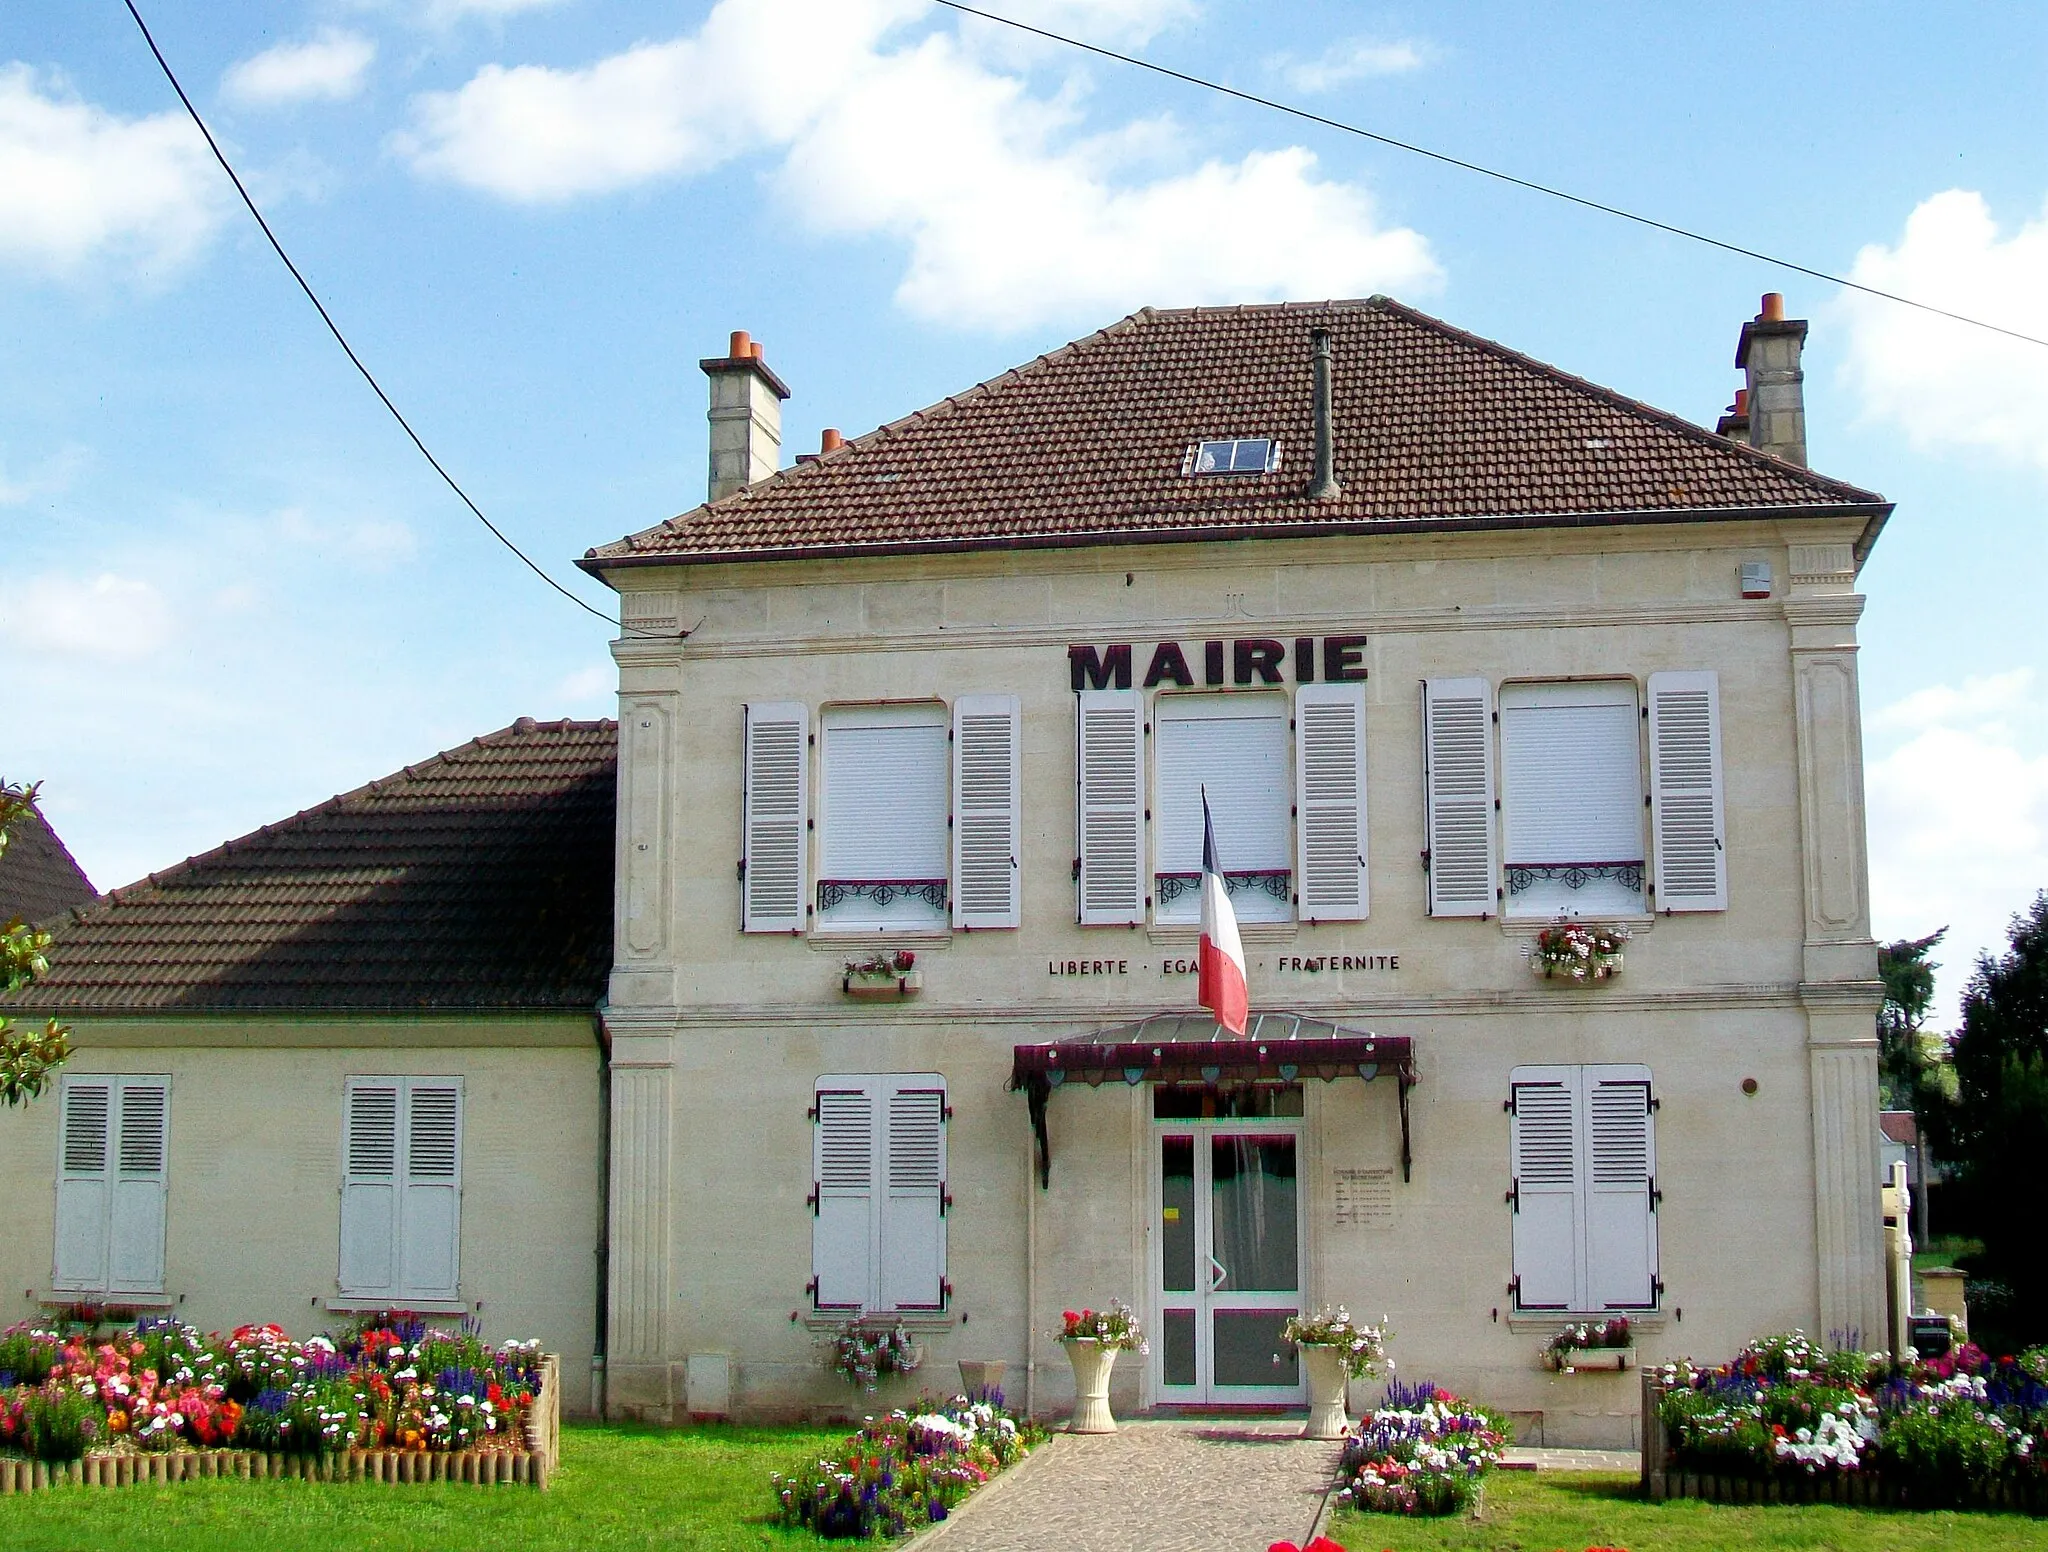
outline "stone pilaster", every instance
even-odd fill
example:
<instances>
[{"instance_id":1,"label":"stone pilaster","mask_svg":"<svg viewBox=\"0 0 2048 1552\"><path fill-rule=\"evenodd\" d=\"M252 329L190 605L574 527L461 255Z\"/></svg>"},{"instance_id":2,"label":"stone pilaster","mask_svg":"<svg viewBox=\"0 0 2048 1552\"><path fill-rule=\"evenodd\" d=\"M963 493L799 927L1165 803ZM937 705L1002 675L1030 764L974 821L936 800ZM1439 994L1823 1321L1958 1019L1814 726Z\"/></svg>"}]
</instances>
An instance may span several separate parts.
<instances>
[{"instance_id":1,"label":"stone pilaster","mask_svg":"<svg viewBox=\"0 0 2048 1552\"><path fill-rule=\"evenodd\" d=\"M1854 591L1855 561L1851 540L1807 533L1789 535L1790 585L1784 608L1789 625L1796 727L1804 920L1802 999L1807 1011L1820 1332L1877 1346L1886 1327L1878 1144L1878 1056L1875 1021L1881 997L1869 917L1867 849L1855 626L1865 601Z\"/></svg>"},{"instance_id":2,"label":"stone pilaster","mask_svg":"<svg viewBox=\"0 0 2048 1552\"><path fill-rule=\"evenodd\" d=\"M677 1400L677 1379L671 1359L667 1316L671 1303L671 1153L673 1062L671 1035L633 1032L609 1020L612 1030L609 1307L607 1379L611 1414L671 1422Z\"/></svg>"}]
</instances>

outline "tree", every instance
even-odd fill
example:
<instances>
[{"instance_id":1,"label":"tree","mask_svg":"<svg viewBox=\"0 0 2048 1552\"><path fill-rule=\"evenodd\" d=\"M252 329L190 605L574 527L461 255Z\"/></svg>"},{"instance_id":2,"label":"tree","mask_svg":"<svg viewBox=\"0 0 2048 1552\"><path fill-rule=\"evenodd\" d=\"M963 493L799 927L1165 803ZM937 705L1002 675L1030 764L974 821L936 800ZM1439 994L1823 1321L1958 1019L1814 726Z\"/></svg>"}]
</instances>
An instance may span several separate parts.
<instances>
[{"instance_id":1,"label":"tree","mask_svg":"<svg viewBox=\"0 0 2048 1552\"><path fill-rule=\"evenodd\" d=\"M1980 955L1964 997L1961 1028L1952 1047L1957 1094L1935 1143L1972 1200L1985 1252L1973 1260L1972 1271L2000 1286L1990 1290L2001 1334L2023 1342L2048 1336L2048 1144L2048 892L2042 892L2029 910L2013 917L2006 953Z\"/></svg>"},{"instance_id":2,"label":"tree","mask_svg":"<svg viewBox=\"0 0 2048 1552\"><path fill-rule=\"evenodd\" d=\"M40 1029L17 1026L0 1015L0 1103L10 1107L24 1104L42 1094L70 1053L68 1029L52 1018ZM0 994L14 993L48 971L46 953L53 938L17 917L0 924ZM9 829L34 813L37 786L17 787L0 782L0 856L4 856Z\"/></svg>"},{"instance_id":3,"label":"tree","mask_svg":"<svg viewBox=\"0 0 2048 1552\"><path fill-rule=\"evenodd\" d=\"M1919 1109L1922 1091L1936 1075L1930 1071L1938 1059L1921 1032L1934 998L1937 964L1926 957L1949 930L1945 927L1917 940L1900 940L1879 947L1878 966L1886 997L1879 1013L1880 1073L1885 1109Z\"/></svg>"}]
</instances>

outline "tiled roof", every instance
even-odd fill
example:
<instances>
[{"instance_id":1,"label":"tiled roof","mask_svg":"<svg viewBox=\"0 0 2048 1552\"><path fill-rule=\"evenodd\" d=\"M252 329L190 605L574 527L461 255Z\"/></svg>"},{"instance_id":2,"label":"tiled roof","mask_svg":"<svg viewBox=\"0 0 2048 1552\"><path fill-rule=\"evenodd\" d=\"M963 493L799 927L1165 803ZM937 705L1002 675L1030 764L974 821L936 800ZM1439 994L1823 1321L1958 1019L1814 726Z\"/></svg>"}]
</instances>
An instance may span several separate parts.
<instances>
[{"instance_id":1,"label":"tiled roof","mask_svg":"<svg viewBox=\"0 0 2048 1552\"><path fill-rule=\"evenodd\" d=\"M538 723L521 721L109 894L68 923L55 923L50 974L8 1002L10 1011L443 1011L595 1008L610 971L617 726L611 721Z\"/></svg>"},{"instance_id":2,"label":"tiled roof","mask_svg":"<svg viewBox=\"0 0 2048 1552\"><path fill-rule=\"evenodd\" d=\"M32 812L9 829L6 849L0 853L0 923L17 918L39 925L51 922L67 912L92 900L96 894L86 875L40 812Z\"/></svg>"},{"instance_id":3,"label":"tiled roof","mask_svg":"<svg viewBox=\"0 0 2048 1552\"><path fill-rule=\"evenodd\" d=\"M1140 312L1018 369L642 533L587 553L587 569L678 559L770 559L797 554L1244 535L1484 520L1589 521L1608 516L1876 504L1883 498L1782 461L1378 296L1371 300ZM1333 333L1336 467L1342 495L1308 499L1312 460L1310 330ZM1182 474L1183 457L1198 438L1278 437L1283 466L1270 475L1193 478Z\"/></svg>"}]
</instances>

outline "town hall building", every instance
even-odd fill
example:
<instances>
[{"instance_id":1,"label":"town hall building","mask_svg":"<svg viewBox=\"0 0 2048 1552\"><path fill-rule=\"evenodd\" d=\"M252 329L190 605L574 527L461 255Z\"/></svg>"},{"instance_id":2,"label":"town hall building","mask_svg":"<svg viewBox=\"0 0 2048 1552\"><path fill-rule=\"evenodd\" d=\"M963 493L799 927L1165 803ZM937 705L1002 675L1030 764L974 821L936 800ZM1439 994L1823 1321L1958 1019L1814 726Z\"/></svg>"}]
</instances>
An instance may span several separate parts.
<instances>
[{"instance_id":1,"label":"town hall building","mask_svg":"<svg viewBox=\"0 0 2048 1552\"><path fill-rule=\"evenodd\" d=\"M1062 1309L1126 1297L1144 1318L1151 1351L1117 1370L1124 1407L1298 1403L1304 1379L1280 1331L1289 1314L1333 1302L1391 1323L1400 1368L1537 1419L1550 1442L1630 1439L1633 1379L1547 1375L1537 1352L1566 1319L1628 1314L1644 1361L1728 1352L1759 1331L1795 1327L1882 1340L1874 1021L1856 667L1857 576L1890 506L1806 468L1800 359L1806 331L1772 296L1740 335L1746 390L1716 435L1387 300L1143 312L933 407L779 469L780 381L745 335L712 361L711 502L584 558L620 597L618 911L611 991L610 1403L652 1416L791 1411L820 1394L816 1338L852 1315L903 1323L937 1363L1004 1360L1013 1399L1056 1409L1072 1389L1053 1336ZM1239 1040L1194 1006L1203 793L1249 960L1253 1023ZM1539 934L1563 921L1628 930L1603 978L1540 975Z\"/></svg>"}]
</instances>

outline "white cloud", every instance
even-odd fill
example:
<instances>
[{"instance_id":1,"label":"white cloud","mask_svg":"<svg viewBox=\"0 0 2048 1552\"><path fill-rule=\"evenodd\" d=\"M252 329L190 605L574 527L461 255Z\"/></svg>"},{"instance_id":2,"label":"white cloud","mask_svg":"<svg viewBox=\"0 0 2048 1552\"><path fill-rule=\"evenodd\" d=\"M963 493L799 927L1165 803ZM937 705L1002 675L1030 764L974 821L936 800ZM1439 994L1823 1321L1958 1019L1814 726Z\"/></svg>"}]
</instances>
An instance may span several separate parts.
<instances>
[{"instance_id":1,"label":"white cloud","mask_svg":"<svg viewBox=\"0 0 2048 1552\"><path fill-rule=\"evenodd\" d=\"M161 592L150 582L107 573L87 578L50 573L31 578L0 595L0 632L30 656L132 661L151 655L174 635L173 613Z\"/></svg>"},{"instance_id":2,"label":"white cloud","mask_svg":"<svg viewBox=\"0 0 2048 1552\"><path fill-rule=\"evenodd\" d=\"M383 571L416 557L420 545L413 529L401 520L374 517L355 519L316 518L300 506L281 508L275 518L275 531L293 550L338 558L370 571Z\"/></svg>"},{"instance_id":3,"label":"white cloud","mask_svg":"<svg viewBox=\"0 0 2048 1552\"><path fill-rule=\"evenodd\" d=\"M1978 952L2003 948L2008 921L2048 882L2048 749L2041 737L2048 724L2048 703L2029 668L1919 690L1872 715L1872 730L1898 729L1905 737L1870 765L1867 776L1874 927L1881 940L1921 936L1945 924L1951 929L1936 957L1942 964L1936 1025L1953 1026L1962 989Z\"/></svg>"},{"instance_id":4,"label":"white cloud","mask_svg":"<svg viewBox=\"0 0 2048 1552\"><path fill-rule=\"evenodd\" d=\"M69 95L56 86L45 92L27 65L0 65L0 261L56 277L74 278L92 261L107 259L140 269L175 267L194 255L213 233L222 213L220 176L194 126L181 111L127 120Z\"/></svg>"},{"instance_id":5,"label":"white cloud","mask_svg":"<svg viewBox=\"0 0 2048 1552\"><path fill-rule=\"evenodd\" d=\"M1876 298L1849 292L1840 304L1849 324L1847 373L1869 418L1896 426L1918 449L1950 452L1979 447L2048 473L2048 350ZM1850 273L1862 283L2048 339L2048 213L2002 235L1980 193L1952 189L1927 199L1913 211L1897 244L1864 247Z\"/></svg>"},{"instance_id":6,"label":"white cloud","mask_svg":"<svg viewBox=\"0 0 2048 1552\"><path fill-rule=\"evenodd\" d=\"M928 12L915 0L720 0L697 35L638 46L579 70L487 66L460 89L417 99L413 129L397 143L418 169L515 202L541 203L622 190L700 173L748 154L780 154L776 186L801 218L822 233L897 236L910 250L898 301L914 314L971 327L1005 329L1143 305L1224 302L1428 287L1439 273L1421 236L1380 224L1364 188L1319 177L1314 156L1298 146L1196 163L1185 152L1134 177L1133 161L1159 162L1170 126L1156 119L1090 132L1074 81L1052 97L970 55L949 30L886 47L895 28ZM1160 25L1180 9L1154 0L1099 2L1084 8L1124 26Z\"/></svg>"},{"instance_id":7,"label":"white cloud","mask_svg":"<svg viewBox=\"0 0 2048 1552\"><path fill-rule=\"evenodd\" d=\"M1418 44L1407 41L1380 41L1356 39L1334 45L1315 59L1303 60L1281 55L1270 63L1273 71L1290 89L1313 96L1362 79L1409 73L1424 66L1425 52Z\"/></svg>"},{"instance_id":8,"label":"white cloud","mask_svg":"<svg viewBox=\"0 0 2048 1552\"><path fill-rule=\"evenodd\" d=\"M329 28L310 41L279 44L231 66L222 79L222 91L231 99L246 106L267 107L315 100L344 101L360 93L377 50L374 41L362 35Z\"/></svg>"}]
</instances>

